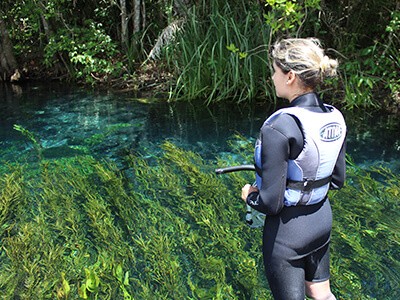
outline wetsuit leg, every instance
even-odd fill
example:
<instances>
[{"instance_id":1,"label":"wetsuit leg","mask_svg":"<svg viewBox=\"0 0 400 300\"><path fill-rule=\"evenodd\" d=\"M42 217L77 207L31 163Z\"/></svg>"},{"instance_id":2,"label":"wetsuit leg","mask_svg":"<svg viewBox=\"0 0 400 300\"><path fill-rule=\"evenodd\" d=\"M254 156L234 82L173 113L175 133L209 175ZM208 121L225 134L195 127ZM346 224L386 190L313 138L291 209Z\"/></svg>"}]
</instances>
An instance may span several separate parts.
<instances>
[{"instance_id":1,"label":"wetsuit leg","mask_svg":"<svg viewBox=\"0 0 400 300\"><path fill-rule=\"evenodd\" d=\"M328 280L330 277L330 258L329 243L322 248L309 255L306 259L305 280L313 282L320 282Z\"/></svg>"},{"instance_id":2,"label":"wetsuit leg","mask_svg":"<svg viewBox=\"0 0 400 300\"><path fill-rule=\"evenodd\" d=\"M278 254L281 253L287 253L287 249L280 249L280 247L274 247L274 253L270 256L264 254L264 260L265 270L269 285L275 300L305 300L305 260L303 259L292 261L288 261L288 259Z\"/></svg>"}]
</instances>

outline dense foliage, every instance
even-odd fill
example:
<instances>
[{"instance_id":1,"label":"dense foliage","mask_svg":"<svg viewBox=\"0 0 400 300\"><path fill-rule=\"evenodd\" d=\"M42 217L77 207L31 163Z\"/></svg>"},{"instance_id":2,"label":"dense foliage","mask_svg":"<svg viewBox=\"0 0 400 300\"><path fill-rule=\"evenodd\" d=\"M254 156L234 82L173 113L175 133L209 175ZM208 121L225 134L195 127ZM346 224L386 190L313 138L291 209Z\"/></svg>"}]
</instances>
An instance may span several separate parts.
<instances>
[{"instance_id":1,"label":"dense foliage","mask_svg":"<svg viewBox=\"0 0 400 300\"><path fill-rule=\"evenodd\" d=\"M181 149L167 141L160 148L127 157L128 168L122 171L113 164L97 160L90 156L79 156L54 160L37 159L38 164L2 164L0 170L0 291L3 299L272 299L263 272L261 253L262 229L250 229L244 222L244 204L239 198L238 188L253 176L245 172L217 177L213 171L215 167L238 164L249 159L241 154L251 152L252 144L240 138L235 138L230 142L232 151L210 161L192 152ZM381 168L367 172L350 165L347 187L341 191L331 195L335 219L332 238L332 280L334 292L339 299L398 299L400 295L400 243L399 176Z\"/></svg>"},{"instance_id":2,"label":"dense foliage","mask_svg":"<svg viewBox=\"0 0 400 300\"><path fill-rule=\"evenodd\" d=\"M206 1L174 0L100 0L34 0L14 1L4 0L0 9L0 47L1 63L0 68L2 80L17 80L22 77L56 77L93 84L98 83L107 84L115 87L142 90L162 85L161 91L169 92L169 97L187 99L204 98L207 102L230 99L237 101L252 100L258 98L274 99L269 76L267 51L272 41L283 36L314 36L323 40L325 48L336 49L327 53L340 59L342 79L335 83L335 90L343 90L344 94L336 94L334 99L341 99L347 107L384 105L395 110L400 105L399 60L400 39L398 35L400 24L399 2L391 0L338 0L332 1L310 0L240 0L228 1L214 0Z\"/></svg>"}]
</instances>

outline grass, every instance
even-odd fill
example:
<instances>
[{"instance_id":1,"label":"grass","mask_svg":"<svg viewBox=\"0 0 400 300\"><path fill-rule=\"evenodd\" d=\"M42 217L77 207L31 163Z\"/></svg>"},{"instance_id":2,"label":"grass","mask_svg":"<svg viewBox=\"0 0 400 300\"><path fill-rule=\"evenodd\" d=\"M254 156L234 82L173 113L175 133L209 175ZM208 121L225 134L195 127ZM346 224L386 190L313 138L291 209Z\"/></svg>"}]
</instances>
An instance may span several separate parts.
<instances>
[{"instance_id":1,"label":"grass","mask_svg":"<svg viewBox=\"0 0 400 300\"><path fill-rule=\"evenodd\" d=\"M250 159L252 144L236 136L229 142L233 151L210 161L193 152L182 149L167 141L161 145L161 155L146 153L127 156L128 169L121 171L112 163L95 159L90 156L79 156L55 160L40 160L36 168L29 164L10 163L2 165L0 181L0 226L1 230L0 267L0 293L3 299L251 299L272 299L263 272L261 253L262 230L249 229L244 222L245 207L239 197L240 187L252 179L252 174L244 172L217 177L212 170L218 166L240 164ZM332 283L337 299L397 299L399 295L400 269L399 176L382 167L366 171L349 162L347 187L331 195L334 215L334 224L332 236Z\"/></svg>"},{"instance_id":2,"label":"grass","mask_svg":"<svg viewBox=\"0 0 400 300\"><path fill-rule=\"evenodd\" d=\"M182 30L174 42L165 52L165 58L169 67L176 75L176 81L171 87L171 98L180 99L184 96L184 100L203 99L208 103L231 99L237 102L254 99L261 96L267 96L274 99L272 86L268 79L270 75L268 67L268 45L270 41L269 28L265 26L263 17L258 8L247 2L239 0L235 3L226 2L222 7L218 7L217 1L213 1L207 6L209 11L204 11L192 9ZM231 8L237 5L241 6L243 10L238 13L238 9Z\"/></svg>"}]
</instances>

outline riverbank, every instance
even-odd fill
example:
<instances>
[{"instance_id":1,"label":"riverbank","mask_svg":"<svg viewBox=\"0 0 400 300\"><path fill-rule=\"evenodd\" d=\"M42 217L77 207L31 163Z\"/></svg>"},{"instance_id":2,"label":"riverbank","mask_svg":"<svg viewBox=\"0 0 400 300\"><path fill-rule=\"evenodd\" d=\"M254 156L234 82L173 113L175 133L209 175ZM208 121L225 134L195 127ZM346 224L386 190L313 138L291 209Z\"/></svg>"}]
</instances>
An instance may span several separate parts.
<instances>
[{"instance_id":1,"label":"riverbank","mask_svg":"<svg viewBox=\"0 0 400 300\"><path fill-rule=\"evenodd\" d=\"M137 97L152 98L159 98L168 99L170 86L174 78L172 74L161 68L153 60L144 65L138 65L136 69L136 73L132 75L121 73L121 77L97 77L93 75L95 81L90 84L83 80L75 80L70 78L68 74L59 69L55 68L50 69L40 64L40 56L36 58L32 58L27 62L22 62L23 67L22 70L17 69L13 75L10 83L16 86L15 91L19 90L17 86L35 82L42 83L62 83L75 85L92 90L104 91L109 90L113 92L124 93Z\"/></svg>"}]
</instances>

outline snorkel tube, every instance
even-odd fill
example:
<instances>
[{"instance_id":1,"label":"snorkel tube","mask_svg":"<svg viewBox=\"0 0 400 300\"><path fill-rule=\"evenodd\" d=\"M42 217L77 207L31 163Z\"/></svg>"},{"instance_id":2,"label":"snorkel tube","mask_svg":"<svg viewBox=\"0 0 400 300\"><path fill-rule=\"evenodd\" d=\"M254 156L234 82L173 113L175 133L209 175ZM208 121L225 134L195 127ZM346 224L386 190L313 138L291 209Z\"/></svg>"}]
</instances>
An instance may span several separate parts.
<instances>
[{"instance_id":1,"label":"snorkel tube","mask_svg":"<svg viewBox=\"0 0 400 300\"><path fill-rule=\"evenodd\" d=\"M262 227L264 225L265 219L265 214L259 212L253 209L247 204L246 205L246 222L249 227L254 228ZM215 173L218 175L224 174L232 172L243 171L254 171L256 170L254 165L237 165L239 166L234 166L222 168L219 168L215 169Z\"/></svg>"},{"instance_id":2,"label":"snorkel tube","mask_svg":"<svg viewBox=\"0 0 400 300\"><path fill-rule=\"evenodd\" d=\"M243 171L255 171L255 166L253 165L240 165L238 166L234 166L230 167L220 168L216 169L215 172L217 175L224 174L232 172Z\"/></svg>"}]
</instances>

